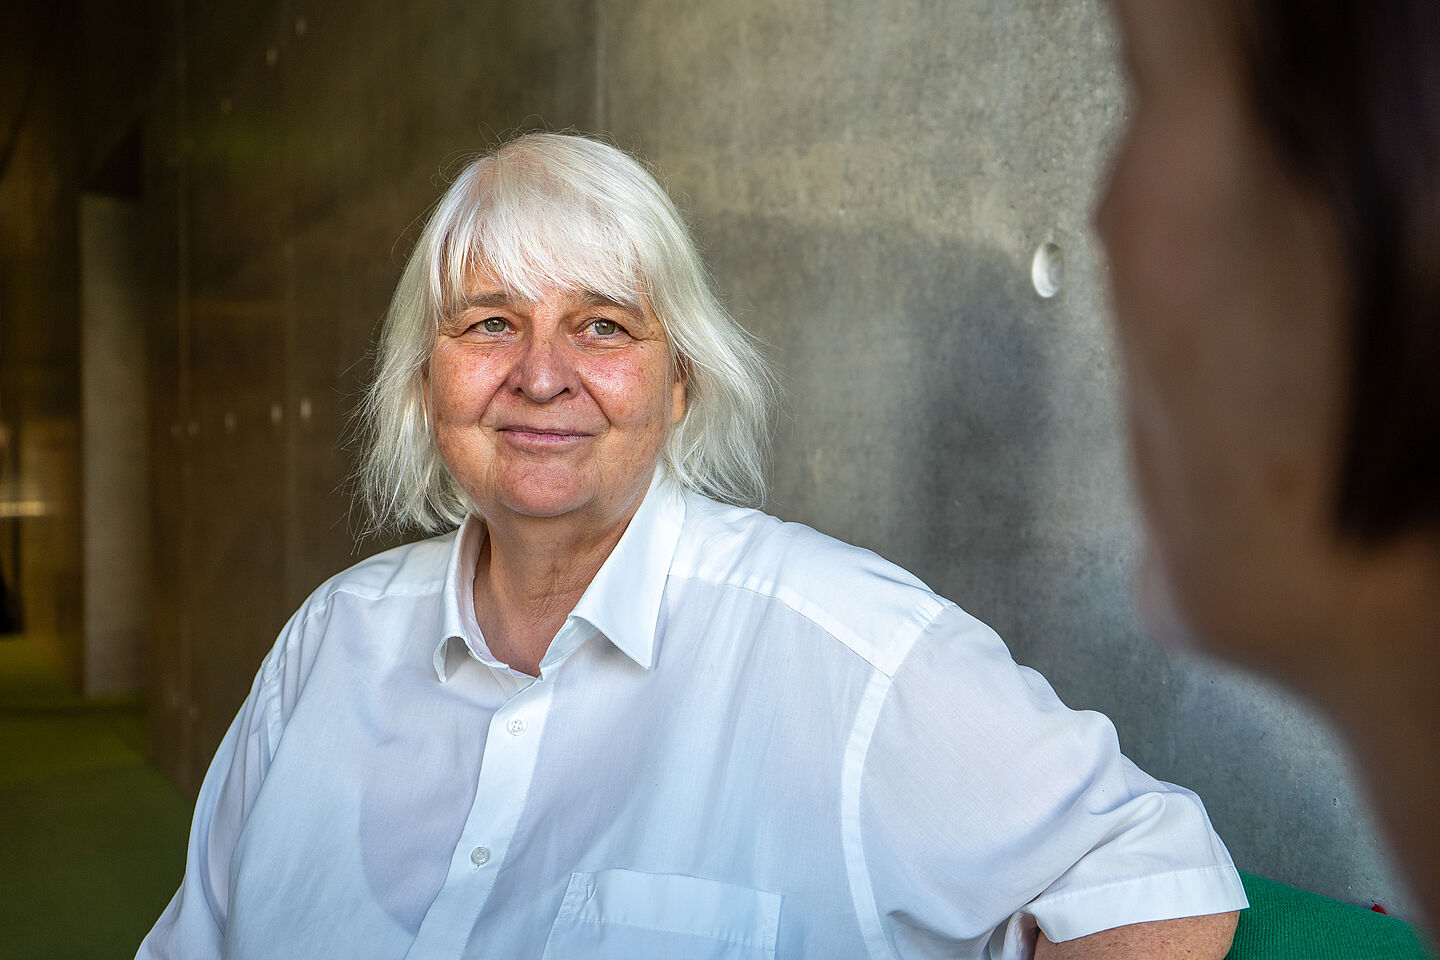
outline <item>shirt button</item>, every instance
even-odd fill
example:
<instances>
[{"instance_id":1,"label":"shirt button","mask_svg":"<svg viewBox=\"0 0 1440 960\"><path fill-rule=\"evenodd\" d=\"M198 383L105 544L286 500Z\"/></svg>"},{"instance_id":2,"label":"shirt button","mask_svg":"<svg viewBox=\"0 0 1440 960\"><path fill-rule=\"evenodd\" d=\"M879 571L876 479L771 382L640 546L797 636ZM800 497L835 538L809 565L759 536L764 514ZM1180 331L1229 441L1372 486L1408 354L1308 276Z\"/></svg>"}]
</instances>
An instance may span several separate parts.
<instances>
[{"instance_id":1,"label":"shirt button","mask_svg":"<svg viewBox=\"0 0 1440 960\"><path fill-rule=\"evenodd\" d=\"M526 723L523 718L515 717L507 723L506 728L510 734L517 737L523 734L526 729Z\"/></svg>"},{"instance_id":2,"label":"shirt button","mask_svg":"<svg viewBox=\"0 0 1440 960\"><path fill-rule=\"evenodd\" d=\"M472 851L471 856L472 862L477 866L485 866L490 860L491 856L491 852L486 846L478 846Z\"/></svg>"}]
</instances>

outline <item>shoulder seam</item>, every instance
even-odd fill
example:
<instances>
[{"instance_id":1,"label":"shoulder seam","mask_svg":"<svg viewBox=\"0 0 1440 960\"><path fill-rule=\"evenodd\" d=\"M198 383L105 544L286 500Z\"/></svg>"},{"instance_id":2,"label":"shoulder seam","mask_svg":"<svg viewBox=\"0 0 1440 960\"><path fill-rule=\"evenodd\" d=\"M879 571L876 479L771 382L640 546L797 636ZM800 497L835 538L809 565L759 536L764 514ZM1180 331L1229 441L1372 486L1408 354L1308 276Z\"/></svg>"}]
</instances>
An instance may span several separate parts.
<instances>
[{"instance_id":1,"label":"shoulder seam","mask_svg":"<svg viewBox=\"0 0 1440 960\"><path fill-rule=\"evenodd\" d=\"M818 616L813 604L792 591L776 589L762 589L760 577L739 581L702 568L696 568L684 573L670 572L667 579L696 581L743 591L781 604L826 634L887 678L892 678L918 639L940 614L954 603L930 591L923 592L923 599L910 610L904 622L912 627L909 636L899 645L897 654L892 657L866 656L864 644L848 641L843 626L837 622L826 622Z\"/></svg>"}]
</instances>

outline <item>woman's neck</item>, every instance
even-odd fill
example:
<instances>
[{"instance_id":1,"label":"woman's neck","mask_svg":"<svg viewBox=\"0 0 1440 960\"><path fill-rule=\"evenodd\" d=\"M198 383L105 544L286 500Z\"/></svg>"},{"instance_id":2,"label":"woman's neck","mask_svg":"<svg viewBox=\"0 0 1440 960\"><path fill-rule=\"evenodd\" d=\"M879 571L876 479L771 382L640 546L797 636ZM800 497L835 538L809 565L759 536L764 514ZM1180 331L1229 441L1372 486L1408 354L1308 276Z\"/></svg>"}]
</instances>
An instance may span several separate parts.
<instances>
[{"instance_id":1,"label":"woman's neck","mask_svg":"<svg viewBox=\"0 0 1440 960\"><path fill-rule=\"evenodd\" d=\"M570 517L546 518L503 516L486 520L487 538L477 560L474 582L475 615L492 655L515 670L535 676L552 640L619 541L642 500L643 494L617 518L598 523Z\"/></svg>"}]
</instances>

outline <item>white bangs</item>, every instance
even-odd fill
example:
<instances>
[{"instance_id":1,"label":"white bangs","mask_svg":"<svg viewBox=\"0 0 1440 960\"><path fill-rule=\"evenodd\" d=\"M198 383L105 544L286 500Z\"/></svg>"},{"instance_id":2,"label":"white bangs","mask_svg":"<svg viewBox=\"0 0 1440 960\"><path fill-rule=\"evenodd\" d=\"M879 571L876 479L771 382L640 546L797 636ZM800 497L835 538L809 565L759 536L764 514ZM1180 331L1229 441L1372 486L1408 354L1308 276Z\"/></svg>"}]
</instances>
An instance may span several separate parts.
<instances>
[{"instance_id":1,"label":"white bangs","mask_svg":"<svg viewBox=\"0 0 1440 960\"><path fill-rule=\"evenodd\" d=\"M583 185L519 159L507 157L503 152L466 172L471 182L455 192L463 201L437 213L452 220L440 223L431 274L431 292L438 317L452 315L480 271L491 274L511 296L531 303L543 298L546 290L584 290L636 308L647 295L641 254L635 242L639 229L623 205L598 203Z\"/></svg>"}]
</instances>

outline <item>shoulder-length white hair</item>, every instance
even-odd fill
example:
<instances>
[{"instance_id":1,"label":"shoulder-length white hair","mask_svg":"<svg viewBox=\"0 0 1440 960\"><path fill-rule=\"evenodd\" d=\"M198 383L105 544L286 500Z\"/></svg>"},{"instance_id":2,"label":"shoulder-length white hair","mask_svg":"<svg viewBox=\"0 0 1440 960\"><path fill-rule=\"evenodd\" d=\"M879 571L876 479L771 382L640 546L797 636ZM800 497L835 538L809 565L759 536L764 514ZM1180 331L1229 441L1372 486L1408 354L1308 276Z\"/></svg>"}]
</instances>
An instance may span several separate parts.
<instances>
[{"instance_id":1,"label":"shoulder-length white hair","mask_svg":"<svg viewBox=\"0 0 1440 960\"><path fill-rule=\"evenodd\" d=\"M684 222L671 199L640 163L615 147L577 135L534 133L516 138L466 166L440 200L408 262L385 318L373 378L358 413L363 456L358 473L358 493L374 529L415 528L431 531L459 525L472 506L440 457L427 423L424 398L426 375L440 320L454 311L469 277L480 265L500 279L514 296L535 301L546 287L591 291L632 306L646 300L666 330L672 362L687 375L684 418L668 433L660 466L690 489L738 505L762 503L774 380L755 340L720 306Z\"/></svg>"}]
</instances>

